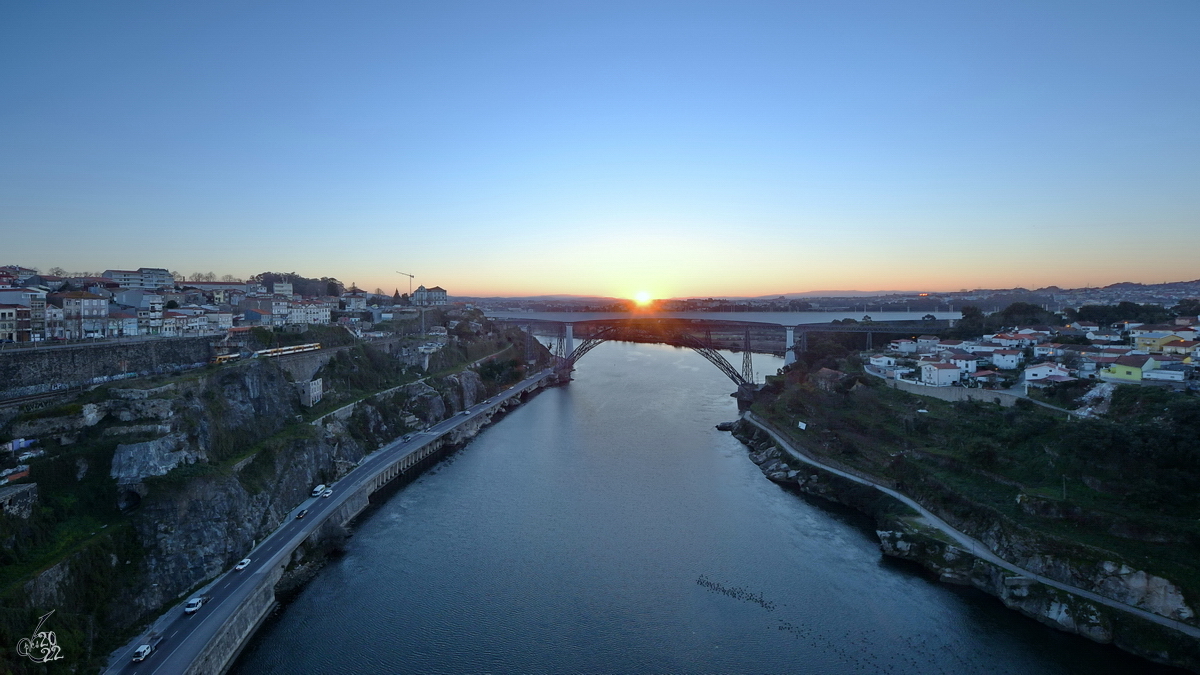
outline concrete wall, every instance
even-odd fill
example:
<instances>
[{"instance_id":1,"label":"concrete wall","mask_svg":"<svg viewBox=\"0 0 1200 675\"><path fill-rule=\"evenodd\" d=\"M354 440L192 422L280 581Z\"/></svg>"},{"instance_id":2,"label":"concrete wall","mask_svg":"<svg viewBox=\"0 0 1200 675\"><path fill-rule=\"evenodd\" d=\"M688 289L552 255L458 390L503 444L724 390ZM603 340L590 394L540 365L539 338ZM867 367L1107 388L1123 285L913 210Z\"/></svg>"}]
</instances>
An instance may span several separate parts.
<instances>
[{"instance_id":1,"label":"concrete wall","mask_svg":"<svg viewBox=\"0 0 1200 675\"><path fill-rule=\"evenodd\" d=\"M924 386L895 380L884 380L890 386L914 394L952 402L956 401L971 400L992 403L999 403L1005 407L1012 407L1015 402L1023 397L1006 392L973 388Z\"/></svg>"},{"instance_id":2,"label":"concrete wall","mask_svg":"<svg viewBox=\"0 0 1200 675\"><path fill-rule=\"evenodd\" d=\"M275 604L274 588L283 573L283 566L276 566L271 573L265 576L264 580L241 604L221 627L185 673L189 675L222 675L236 658L246 643L267 617Z\"/></svg>"},{"instance_id":3,"label":"concrete wall","mask_svg":"<svg viewBox=\"0 0 1200 675\"><path fill-rule=\"evenodd\" d=\"M37 394L128 377L174 371L206 364L211 357L210 337L184 337L0 351L0 400L33 394Z\"/></svg>"}]
</instances>

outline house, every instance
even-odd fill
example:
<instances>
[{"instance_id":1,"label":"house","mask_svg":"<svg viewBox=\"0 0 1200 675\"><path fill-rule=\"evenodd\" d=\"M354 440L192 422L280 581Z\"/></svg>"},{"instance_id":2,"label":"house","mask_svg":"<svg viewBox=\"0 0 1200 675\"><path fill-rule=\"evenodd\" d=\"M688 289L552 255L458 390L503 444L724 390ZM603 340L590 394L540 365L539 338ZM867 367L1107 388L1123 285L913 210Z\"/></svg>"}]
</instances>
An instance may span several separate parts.
<instances>
[{"instance_id":1,"label":"house","mask_svg":"<svg viewBox=\"0 0 1200 675\"><path fill-rule=\"evenodd\" d=\"M1164 345L1168 343L1184 340L1183 336L1174 333L1160 332L1144 332L1133 337L1134 346L1137 350L1152 353L1161 353Z\"/></svg>"},{"instance_id":2,"label":"house","mask_svg":"<svg viewBox=\"0 0 1200 675\"><path fill-rule=\"evenodd\" d=\"M896 357L883 354L878 354L870 357L869 361L872 366L879 368L894 367L896 364Z\"/></svg>"},{"instance_id":3,"label":"house","mask_svg":"<svg viewBox=\"0 0 1200 675\"><path fill-rule=\"evenodd\" d=\"M962 354L949 357L948 362L958 368L964 376L974 372L978 369L980 358L972 354Z\"/></svg>"},{"instance_id":4,"label":"house","mask_svg":"<svg viewBox=\"0 0 1200 675\"><path fill-rule=\"evenodd\" d=\"M1194 354L1200 346L1200 341L1188 340L1179 340L1164 344L1161 349L1162 353L1186 356Z\"/></svg>"},{"instance_id":5,"label":"house","mask_svg":"<svg viewBox=\"0 0 1200 675\"><path fill-rule=\"evenodd\" d=\"M889 349L904 354L912 354L917 352L917 344L914 340L904 339L894 340L889 343Z\"/></svg>"},{"instance_id":6,"label":"house","mask_svg":"<svg viewBox=\"0 0 1200 675\"><path fill-rule=\"evenodd\" d=\"M269 327L272 323L272 314L267 311L252 308L243 310L243 321L248 325Z\"/></svg>"},{"instance_id":7,"label":"house","mask_svg":"<svg viewBox=\"0 0 1200 675\"><path fill-rule=\"evenodd\" d=\"M140 335L156 335L162 332L163 311L165 302L160 295L142 289L131 289L115 294L112 300L118 304L134 308L138 312L139 325L138 330Z\"/></svg>"},{"instance_id":8,"label":"house","mask_svg":"<svg viewBox=\"0 0 1200 675\"><path fill-rule=\"evenodd\" d=\"M1019 350L1001 349L992 352L992 362L994 366L1001 369L1012 370L1018 368L1023 359L1023 353Z\"/></svg>"},{"instance_id":9,"label":"house","mask_svg":"<svg viewBox=\"0 0 1200 675\"><path fill-rule=\"evenodd\" d=\"M931 335L922 335L917 338L917 351L920 353L930 353L934 350L940 339L939 337Z\"/></svg>"},{"instance_id":10,"label":"house","mask_svg":"<svg viewBox=\"0 0 1200 675\"><path fill-rule=\"evenodd\" d=\"M1181 339L1193 339L1197 336L1195 329L1185 326L1180 326L1172 324L1156 324L1154 325L1143 325L1129 331L1131 338L1143 337L1153 333L1160 333L1175 334Z\"/></svg>"},{"instance_id":11,"label":"house","mask_svg":"<svg viewBox=\"0 0 1200 675\"><path fill-rule=\"evenodd\" d=\"M1170 382L1183 382L1186 377L1188 367L1180 363L1167 363L1148 371L1143 370L1143 381Z\"/></svg>"},{"instance_id":12,"label":"house","mask_svg":"<svg viewBox=\"0 0 1200 675\"><path fill-rule=\"evenodd\" d=\"M934 386L949 386L953 383L959 381L961 372L959 368L953 364L936 362L938 363L925 363L921 365L921 381L926 384Z\"/></svg>"},{"instance_id":13,"label":"house","mask_svg":"<svg viewBox=\"0 0 1200 675\"><path fill-rule=\"evenodd\" d=\"M64 293L52 293L47 295L47 302L63 310L63 325L65 338L72 339L103 337L107 334L108 322L108 300L102 296L81 291L72 291Z\"/></svg>"},{"instance_id":14,"label":"house","mask_svg":"<svg viewBox=\"0 0 1200 675\"><path fill-rule=\"evenodd\" d=\"M17 312L18 308L27 309L20 305L0 304L0 342L19 342L17 326L18 325Z\"/></svg>"},{"instance_id":15,"label":"house","mask_svg":"<svg viewBox=\"0 0 1200 675\"><path fill-rule=\"evenodd\" d=\"M1140 383L1145 373L1155 369L1158 363L1154 357L1149 355L1126 355L1116 359L1114 363L1100 373L1103 379L1123 382Z\"/></svg>"},{"instance_id":16,"label":"house","mask_svg":"<svg viewBox=\"0 0 1200 675\"><path fill-rule=\"evenodd\" d=\"M136 310L115 305L109 305L108 320L108 336L113 337L131 337L139 335L138 328L138 316Z\"/></svg>"},{"instance_id":17,"label":"house","mask_svg":"<svg viewBox=\"0 0 1200 675\"><path fill-rule=\"evenodd\" d=\"M968 378L982 384L994 384L1003 379L1003 375L993 370L980 370L968 375Z\"/></svg>"},{"instance_id":18,"label":"house","mask_svg":"<svg viewBox=\"0 0 1200 675\"><path fill-rule=\"evenodd\" d=\"M367 299L368 295L363 291L357 289L353 289L342 296L342 303L345 310L353 312L358 311L365 311L367 306Z\"/></svg>"},{"instance_id":19,"label":"house","mask_svg":"<svg viewBox=\"0 0 1200 675\"><path fill-rule=\"evenodd\" d=\"M1027 382L1039 380L1054 376L1063 377L1070 377L1070 372L1065 366L1055 363L1046 362L1024 368L1024 378Z\"/></svg>"},{"instance_id":20,"label":"house","mask_svg":"<svg viewBox=\"0 0 1200 675\"><path fill-rule=\"evenodd\" d=\"M22 305L29 308L30 312L30 341L40 341L47 338L46 327L46 315L47 309L46 292L38 289L22 288L0 288L0 304Z\"/></svg>"}]
</instances>

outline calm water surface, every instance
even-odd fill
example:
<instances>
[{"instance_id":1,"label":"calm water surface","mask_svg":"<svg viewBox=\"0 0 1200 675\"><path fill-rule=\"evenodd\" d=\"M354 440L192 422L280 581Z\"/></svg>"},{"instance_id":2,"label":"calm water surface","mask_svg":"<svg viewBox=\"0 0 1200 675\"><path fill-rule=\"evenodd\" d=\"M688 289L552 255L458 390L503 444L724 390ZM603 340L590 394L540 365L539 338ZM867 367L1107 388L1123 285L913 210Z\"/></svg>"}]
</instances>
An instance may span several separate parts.
<instances>
[{"instance_id":1,"label":"calm water surface","mask_svg":"<svg viewBox=\"0 0 1200 675\"><path fill-rule=\"evenodd\" d=\"M470 445L398 493L358 524L346 555L333 561L250 645L233 672L242 674L343 673L1011 673L1149 673L1156 669L1121 652L1045 628L975 591L938 584L916 568L881 557L869 523L854 514L811 503L765 480L739 443L712 426L737 416L730 383L715 367L687 349L606 342L583 359L570 386L545 391L476 438ZM755 355L756 369L773 373L780 363Z\"/></svg>"}]
</instances>

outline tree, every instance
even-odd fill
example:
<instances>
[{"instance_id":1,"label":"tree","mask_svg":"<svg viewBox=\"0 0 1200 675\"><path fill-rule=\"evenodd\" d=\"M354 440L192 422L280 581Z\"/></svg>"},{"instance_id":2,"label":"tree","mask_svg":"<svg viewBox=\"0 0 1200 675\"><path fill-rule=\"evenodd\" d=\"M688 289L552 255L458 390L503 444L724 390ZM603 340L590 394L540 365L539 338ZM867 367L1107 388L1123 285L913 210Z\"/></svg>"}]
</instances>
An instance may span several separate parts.
<instances>
[{"instance_id":1,"label":"tree","mask_svg":"<svg viewBox=\"0 0 1200 675\"><path fill-rule=\"evenodd\" d=\"M1056 323L1057 317L1052 313L1037 305L1024 302L1014 302L999 313L1005 326L1014 326L1036 324L1049 324Z\"/></svg>"},{"instance_id":2,"label":"tree","mask_svg":"<svg viewBox=\"0 0 1200 675\"><path fill-rule=\"evenodd\" d=\"M48 274L54 276L67 276L68 274L64 268L57 266L48 269Z\"/></svg>"},{"instance_id":3,"label":"tree","mask_svg":"<svg viewBox=\"0 0 1200 675\"><path fill-rule=\"evenodd\" d=\"M237 278L230 274L226 274L221 277L220 281L227 283L235 283L240 281Z\"/></svg>"},{"instance_id":4,"label":"tree","mask_svg":"<svg viewBox=\"0 0 1200 675\"><path fill-rule=\"evenodd\" d=\"M170 300L165 303L164 308L168 310L176 309L180 306L176 300Z\"/></svg>"},{"instance_id":5,"label":"tree","mask_svg":"<svg viewBox=\"0 0 1200 675\"><path fill-rule=\"evenodd\" d=\"M171 271L170 273L173 278L176 282L182 282L186 280L185 276L181 273L177 271Z\"/></svg>"},{"instance_id":6,"label":"tree","mask_svg":"<svg viewBox=\"0 0 1200 675\"><path fill-rule=\"evenodd\" d=\"M1196 316L1200 315L1200 299L1194 298L1185 298L1170 309L1177 316Z\"/></svg>"}]
</instances>

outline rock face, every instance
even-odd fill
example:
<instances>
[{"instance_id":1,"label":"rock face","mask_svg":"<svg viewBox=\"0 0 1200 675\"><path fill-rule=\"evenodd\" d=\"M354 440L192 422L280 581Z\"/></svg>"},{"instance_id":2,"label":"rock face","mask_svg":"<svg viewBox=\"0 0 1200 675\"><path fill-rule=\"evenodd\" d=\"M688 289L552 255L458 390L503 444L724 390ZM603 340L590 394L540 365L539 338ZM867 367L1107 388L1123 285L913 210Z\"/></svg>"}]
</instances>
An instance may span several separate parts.
<instances>
[{"instance_id":1,"label":"rock face","mask_svg":"<svg viewBox=\"0 0 1200 675\"><path fill-rule=\"evenodd\" d=\"M242 368L223 370L153 390L124 389L103 402L45 422L48 428L77 429L104 419L128 423L109 427L118 434L162 434L154 439L118 445L107 471L117 481L121 503L138 508L130 511L132 530L129 543L137 552L118 555L137 581L122 589L104 611L115 625L126 626L145 620L192 588L218 574L243 557L253 545L279 526L318 483L331 483L355 467L362 457L382 444L412 430L405 422L417 419L420 427L437 423L487 395L478 374L467 370L442 380L408 385L391 394L359 401L351 415L327 417L321 425L295 425L301 409L293 387L280 370L269 361L257 361ZM79 607L72 595L84 588L74 557L37 576L27 587L27 598L56 607ZM264 449L228 468L215 468L196 478L171 479L173 469L238 456L256 443ZM465 425L464 438L476 432L478 425ZM280 438L274 435L291 424L288 436Z\"/></svg>"},{"instance_id":2,"label":"rock face","mask_svg":"<svg viewBox=\"0 0 1200 675\"><path fill-rule=\"evenodd\" d=\"M32 515L33 509L38 503L37 483L28 483L12 486L0 487L0 509L5 516L23 519L27 519Z\"/></svg>"},{"instance_id":3,"label":"rock face","mask_svg":"<svg viewBox=\"0 0 1200 675\"><path fill-rule=\"evenodd\" d=\"M183 434L173 433L154 440L138 443L118 445L113 457L110 475L121 485L137 483L151 476L162 476L181 464L191 464L206 457L203 453L195 450L188 445Z\"/></svg>"}]
</instances>

